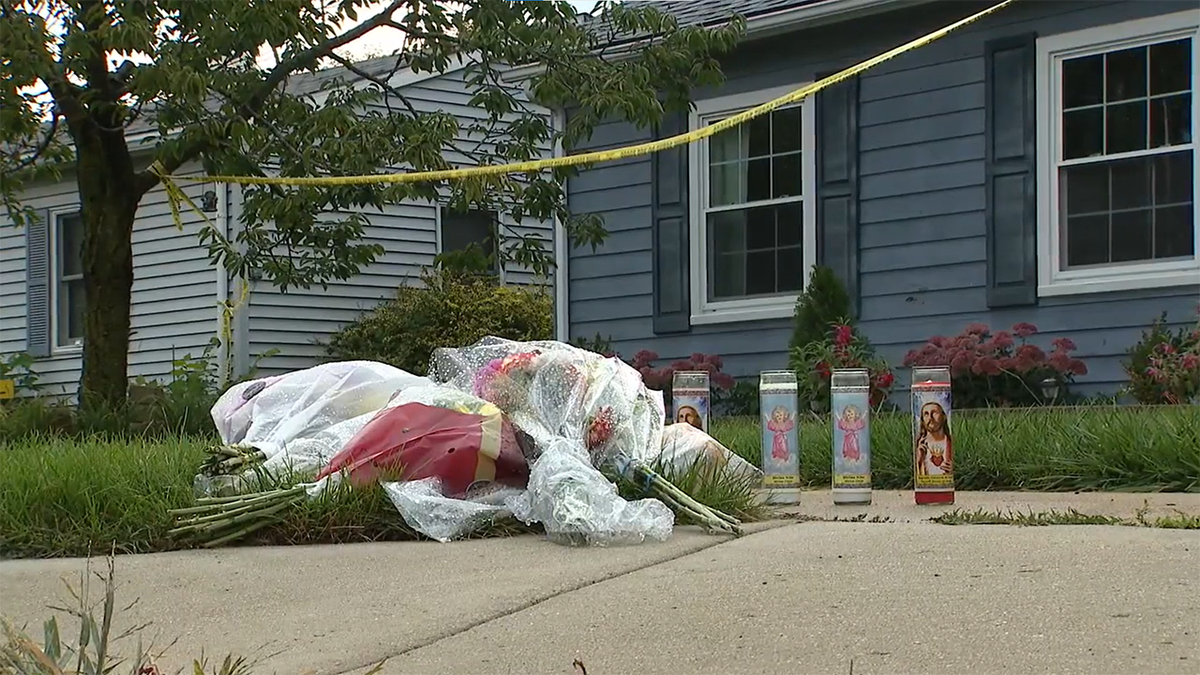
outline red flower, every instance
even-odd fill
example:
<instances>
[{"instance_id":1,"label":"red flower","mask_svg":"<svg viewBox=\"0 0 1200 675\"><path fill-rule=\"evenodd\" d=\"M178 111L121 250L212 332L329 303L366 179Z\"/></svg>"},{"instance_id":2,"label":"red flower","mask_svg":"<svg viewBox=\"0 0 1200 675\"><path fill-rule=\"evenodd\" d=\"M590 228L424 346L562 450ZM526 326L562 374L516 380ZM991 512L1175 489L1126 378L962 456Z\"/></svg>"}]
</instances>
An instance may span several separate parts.
<instances>
[{"instance_id":1,"label":"red flower","mask_svg":"<svg viewBox=\"0 0 1200 675\"><path fill-rule=\"evenodd\" d=\"M1019 322L1012 327L1012 332L1018 337L1023 339L1037 333L1038 331L1037 327L1032 324L1025 322Z\"/></svg>"},{"instance_id":2,"label":"red flower","mask_svg":"<svg viewBox=\"0 0 1200 675\"><path fill-rule=\"evenodd\" d=\"M1072 359L1063 351L1059 350L1052 354L1048 360L1049 365L1055 370L1061 373L1066 373L1070 371L1072 363Z\"/></svg>"},{"instance_id":3,"label":"red flower","mask_svg":"<svg viewBox=\"0 0 1200 675\"><path fill-rule=\"evenodd\" d=\"M878 386L885 389L892 386L894 382L894 375L890 372L884 372L878 376L877 384Z\"/></svg>"},{"instance_id":4,"label":"red flower","mask_svg":"<svg viewBox=\"0 0 1200 675\"><path fill-rule=\"evenodd\" d=\"M1052 344L1055 349L1066 352L1074 350L1077 348L1075 343L1067 337L1060 337L1053 340Z\"/></svg>"},{"instance_id":5,"label":"red flower","mask_svg":"<svg viewBox=\"0 0 1200 675\"><path fill-rule=\"evenodd\" d=\"M976 361L972 369L976 374L989 375L997 375L1001 373L997 359L990 356L983 356Z\"/></svg>"},{"instance_id":6,"label":"red flower","mask_svg":"<svg viewBox=\"0 0 1200 675\"><path fill-rule=\"evenodd\" d=\"M843 347L849 345L853 340L853 331L851 327L847 325L837 325L834 330L835 334L835 345Z\"/></svg>"},{"instance_id":7,"label":"red flower","mask_svg":"<svg viewBox=\"0 0 1200 675\"><path fill-rule=\"evenodd\" d=\"M965 352L960 352L951 359L950 366L953 373L958 374L964 373L972 369L972 355Z\"/></svg>"},{"instance_id":8,"label":"red flower","mask_svg":"<svg viewBox=\"0 0 1200 675\"><path fill-rule=\"evenodd\" d=\"M994 335L992 341L996 348L1000 350L1008 349L1013 346L1014 342L1012 334L1008 331L1001 330Z\"/></svg>"},{"instance_id":9,"label":"red flower","mask_svg":"<svg viewBox=\"0 0 1200 675\"><path fill-rule=\"evenodd\" d=\"M736 383L732 375L725 373L716 372L711 375L713 384L719 388L727 390L733 388Z\"/></svg>"},{"instance_id":10,"label":"red flower","mask_svg":"<svg viewBox=\"0 0 1200 675\"><path fill-rule=\"evenodd\" d=\"M982 336L989 332L989 327L985 324L976 322L968 325L964 332L965 334L970 335Z\"/></svg>"},{"instance_id":11,"label":"red flower","mask_svg":"<svg viewBox=\"0 0 1200 675\"><path fill-rule=\"evenodd\" d=\"M949 339L944 336L939 335L933 337L929 340L929 344L935 347L943 348L949 345Z\"/></svg>"},{"instance_id":12,"label":"red flower","mask_svg":"<svg viewBox=\"0 0 1200 675\"><path fill-rule=\"evenodd\" d=\"M820 376L824 378L829 377L830 373L829 367L827 363L823 361L816 363L816 369Z\"/></svg>"},{"instance_id":13,"label":"red flower","mask_svg":"<svg viewBox=\"0 0 1200 675\"><path fill-rule=\"evenodd\" d=\"M1085 363L1079 359L1072 359L1070 363L1070 371L1075 375L1081 376L1088 374L1088 369Z\"/></svg>"},{"instance_id":14,"label":"red flower","mask_svg":"<svg viewBox=\"0 0 1200 675\"><path fill-rule=\"evenodd\" d=\"M1181 364L1185 370L1194 370L1200 367L1200 356L1190 353L1183 356Z\"/></svg>"}]
</instances>

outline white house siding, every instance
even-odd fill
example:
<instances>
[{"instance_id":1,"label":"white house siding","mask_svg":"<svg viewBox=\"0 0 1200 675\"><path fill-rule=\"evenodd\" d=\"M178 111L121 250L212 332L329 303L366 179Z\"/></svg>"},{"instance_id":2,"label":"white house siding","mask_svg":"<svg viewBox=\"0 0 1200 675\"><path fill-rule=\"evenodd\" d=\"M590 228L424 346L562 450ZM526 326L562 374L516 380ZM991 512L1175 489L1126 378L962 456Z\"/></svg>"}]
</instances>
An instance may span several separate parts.
<instances>
[{"instance_id":1,"label":"white house siding","mask_svg":"<svg viewBox=\"0 0 1200 675\"><path fill-rule=\"evenodd\" d=\"M174 360L189 354L197 358L217 331L216 274L197 238L203 219L185 207L181 214L183 231L176 227L165 192L160 186L146 195L140 203L132 233L135 267L131 311L130 375L168 381ZM24 228L17 228L5 213L0 213L0 351L5 357L26 351L26 234ZM81 373L80 352L56 353L38 360L35 369L47 394L74 396ZM73 173L65 173L59 182L34 185L26 191L22 202L38 210L78 208L79 200ZM206 188L201 184L183 185L185 192L197 202ZM198 173L193 166L180 173Z\"/></svg>"},{"instance_id":2,"label":"white house siding","mask_svg":"<svg viewBox=\"0 0 1200 675\"><path fill-rule=\"evenodd\" d=\"M327 358L322 344L341 327L352 322L387 298L402 284L415 282L422 268L432 265L437 249L437 206L421 201L390 205L382 212L365 212L370 221L365 240L384 246L384 252L373 264L363 268L360 274L345 282L330 284L328 288L292 289L283 294L266 281L255 282L246 308L248 327L248 353L252 360L274 349L275 355L258 360L258 373L269 374L309 367ZM421 112L441 111L455 115L463 129L473 121L486 119L486 111L468 104L471 94L462 80L463 72L457 71L404 85L402 90L414 107ZM548 255L553 255L553 226L552 222L534 223L527 221L515 231L540 234ZM505 273L506 283L529 283L535 280L530 271L510 268ZM476 142L463 131L459 136L460 147L473 148ZM468 164L465 156L450 155L450 160L459 166ZM544 158L553 155L548 144L543 150Z\"/></svg>"}]
</instances>

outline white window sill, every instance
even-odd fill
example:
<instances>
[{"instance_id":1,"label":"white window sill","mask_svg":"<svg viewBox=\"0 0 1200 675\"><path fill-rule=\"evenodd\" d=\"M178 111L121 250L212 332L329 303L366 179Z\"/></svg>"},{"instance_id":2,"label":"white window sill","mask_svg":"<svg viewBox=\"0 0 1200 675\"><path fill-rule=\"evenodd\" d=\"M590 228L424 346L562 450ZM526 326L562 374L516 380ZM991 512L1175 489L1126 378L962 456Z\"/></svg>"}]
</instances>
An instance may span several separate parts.
<instances>
[{"instance_id":1,"label":"white window sill","mask_svg":"<svg viewBox=\"0 0 1200 675\"><path fill-rule=\"evenodd\" d=\"M51 356L75 356L80 355L83 351L83 344L73 345L56 346L51 349Z\"/></svg>"},{"instance_id":2,"label":"white window sill","mask_svg":"<svg viewBox=\"0 0 1200 675\"><path fill-rule=\"evenodd\" d=\"M1200 286L1200 266L1187 269L1112 276L1078 277L1058 280L1047 284L1040 284L1038 288L1038 297L1049 297L1173 287L1184 286Z\"/></svg>"},{"instance_id":3,"label":"white window sill","mask_svg":"<svg viewBox=\"0 0 1200 675\"><path fill-rule=\"evenodd\" d=\"M723 308L719 310L705 311L691 316L691 325L705 325L766 320L772 319L789 318L794 315L795 301L785 304L755 307L733 308Z\"/></svg>"}]
</instances>

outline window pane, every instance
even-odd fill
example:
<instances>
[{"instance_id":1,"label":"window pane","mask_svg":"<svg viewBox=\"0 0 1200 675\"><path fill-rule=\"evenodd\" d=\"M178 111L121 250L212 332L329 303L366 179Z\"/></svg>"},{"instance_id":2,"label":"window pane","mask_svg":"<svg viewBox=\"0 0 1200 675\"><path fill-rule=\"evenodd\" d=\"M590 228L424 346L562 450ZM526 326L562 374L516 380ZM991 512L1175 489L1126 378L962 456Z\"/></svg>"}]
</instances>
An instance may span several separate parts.
<instances>
[{"instance_id":1,"label":"window pane","mask_svg":"<svg viewBox=\"0 0 1200 675\"><path fill-rule=\"evenodd\" d=\"M777 156L773 158L773 169L772 173L773 187L773 198L780 198L802 195L802 179L801 156L798 152L790 155Z\"/></svg>"},{"instance_id":2,"label":"window pane","mask_svg":"<svg viewBox=\"0 0 1200 675\"><path fill-rule=\"evenodd\" d=\"M1155 156L1154 164L1155 204L1172 204L1189 203L1194 200L1193 161L1193 151L1185 151Z\"/></svg>"},{"instance_id":3,"label":"window pane","mask_svg":"<svg viewBox=\"0 0 1200 675\"><path fill-rule=\"evenodd\" d=\"M746 291L747 295L761 295L772 294L776 292L776 253L772 250L752 252L746 255Z\"/></svg>"},{"instance_id":4,"label":"window pane","mask_svg":"<svg viewBox=\"0 0 1200 675\"><path fill-rule=\"evenodd\" d=\"M1112 209L1116 210L1147 207L1151 205L1152 188L1151 183L1151 169L1150 162L1145 158L1130 159L1111 163Z\"/></svg>"},{"instance_id":5,"label":"window pane","mask_svg":"<svg viewBox=\"0 0 1200 675\"><path fill-rule=\"evenodd\" d=\"M801 244L803 225L803 214L802 203L793 203L774 207L777 214L777 237L778 245L782 247L797 246Z\"/></svg>"},{"instance_id":6,"label":"window pane","mask_svg":"<svg viewBox=\"0 0 1200 675\"><path fill-rule=\"evenodd\" d=\"M773 127L772 144L772 151L776 154L798 151L802 149L801 132L801 111L799 107L794 107L776 111L771 114Z\"/></svg>"},{"instance_id":7,"label":"window pane","mask_svg":"<svg viewBox=\"0 0 1200 675\"><path fill-rule=\"evenodd\" d=\"M1156 258L1191 257L1195 250L1193 210L1192 205L1155 209L1154 252Z\"/></svg>"},{"instance_id":8,"label":"window pane","mask_svg":"<svg viewBox=\"0 0 1200 675\"><path fill-rule=\"evenodd\" d=\"M1063 106L1069 109L1083 106L1096 105L1103 102L1104 80L1104 59L1103 54L1067 60L1063 62L1062 72Z\"/></svg>"},{"instance_id":9,"label":"window pane","mask_svg":"<svg viewBox=\"0 0 1200 675\"><path fill-rule=\"evenodd\" d=\"M771 199L771 159L766 157L761 159L752 159L749 163L747 182L747 201L753 202Z\"/></svg>"},{"instance_id":10,"label":"window pane","mask_svg":"<svg viewBox=\"0 0 1200 675\"><path fill-rule=\"evenodd\" d=\"M1147 102L1143 101L1107 106L1107 133L1106 154L1112 154L1145 149L1147 145L1146 130L1146 114Z\"/></svg>"},{"instance_id":11,"label":"window pane","mask_svg":"<svg viewBox=\"0 0 1200 675\"><path fill-rule=\"evenodd\" d=\"M85 286L82 280L60 283L57 300L57 343L61 346L70 346L75 344L83 338L83 316L85 304Z\"/></svg>"},{"instance_id":12,"label":"window pane","mask_svg":"<svg viewBox=\"0 0 1200 675\"><path fill-rule=\"evenodd\" d=\"M711 206L719 206L744 203L747 199L747 166L745 162L732 163L715 165L710 168L709 201Z\"/></svg>"},{"instance_id":13,"label":"window pane","mask_svg":"<svg viewBox=\"0 0 1200 675\"><path fill-rule=\"evenodd\" d=\"M746 211L747 224L746 239L746 250L773 250L776 246L776 210L772 207L760 207Z\"/></svg>"},{"instance_id":14,"label":"window pane","mask_svg":"<svg viewBox=\"0 0 1200 675\"><path fill-rule=\"evenodd\" d=\"M1066 202L1066 214L1071 215L1105 212L1109 209L1109 170L1106 164L1086 164L1063 168L1063 189Z\"/></svg>"},{"instance_id":15,"label":"window pane","mask_svg":"<svg viewBox=\"0 0 1200 675\"><path fill-rule=\"evenodd\" d=\"M82 274L82 248L83 226L81 216L78 214L58 215L58 244L59 248L58 255L60 276L67 277Z\"/></svg>"},{"instance_id":16,"label":"window pane","mask_svg":"<svg viewBox=\"0 0 1200 675\"><path fill-rule=\"evenodd\" d=\"M1106 67L1106 100L1110 102L1141 98L1147 96L1147 65L1146 60L1148 51L1146 47L1138 47L1108 53Z\"/></svg>"},{"instance_id":17,"label":"window pane","mask_svg":"<svg viewBox=\"0 0 1200 675\"><path fill-rule=\"evenodd\" d=\"M801 292L805 273L803 266L802 251L800 247L780 249L777 254L777 272L778 276L777 287L779 292Z\"/></svg>"},{"instance_id":18,"label":"window pane","mask_svg":"<svg viewBox=\"0 0 1200 675\"><path fill-rule=\"evenodd\" d=\"M1086 216L1067 218L1066 234L1067 242L1067 252L1066 267L1072 267L1109 262L1108 252L1109 246L1108 215Z\"/></svg>"},{"instance_id":19,"label":"window pane","mask_svg":"<svg viewBox=\"0 0 1200 675\"><path fill-rule=\"evenodd\" d=\"M744 251L746 247L746 229L747 211L740 210L714 213L708 216L708 244L710 255Z\"/></svg>"},{"instance_id":20,"label":"window pane","mask_svg":"<svg viewBox=\"0 0 1200 675\"><path fill-rule=\"evenodd\" d=\"M751 120L743 125L748 136L749 157L762 157L769 156L771 151L771 115L762 115Z\"/></svg>"},{"instance_id":21,"label":"window pane","mask_svg":"<svg viewBox=\"0 0 1200 675\"><path fill-rule=\"evenodd\" d=\"M745 284L746 268L745 253L730 253L728 254L719 254L713 257L712 272L710 286L709 300L727 299L741 297L746 295Z\"/></svg>"},{"instance_id":22,"label":"window pane","mask_svg":"<svg viewBox=\"0 0 1200 675\"><path fill-rule=\"evenodd\" d=\"M442 252L455 252L466 251L473 246L483 255L492 259L494 266L498 268L498 262L495 258L498 249L494 229L496 212L475 210L461 212L443 209L441 216L441 242Z\"/></svg>"},{"instance_id":23,"label":"window pane","mask_svg":"<svg viewBox=\"0 0 1200 675\"><path fill-rule=\"evenodd\" d=\"M1102 154L1104 149L1104 108L1093 108L1072 112L1068 112L1063 115L1063 147L1064 159L1070 159L1093 156Z\"/></svg>"},{"instance_id":24,"label":"window pane","mask_svg":"<svg viewBox=\"0 0 1200 675\"><path fill-rule=\"evenodd\" d=\"M1192 86L1190 75L1191 71L1191 39L1186 38L1150 46L1150 94L1155 95L1191 90Z\"/></svg>"},{"instance_id":25,"label":"window pane","mask_svg":"<svg viewBox=\"0 0 1200 675\"><path fill-rule=\"evenodd\" d=\"M1111 256L1112 262L1123 262L1153 259L1153 238L1151 222L1152 210L1147 210L1130 211L1114 213L1111 221L1112 233Z\"/></svg>"},{"instance_id":26,"label":"window pane","mask_svg":"<svg viewBox=\"0 0 1200 675\"><path fill-rule=\"evenodd\" d=\"M1179 95L1155 99L1150 102L1150 147L1154 148L1189 143L1192 139L1192 113L1192 94Z\"/></svg>"},{"instance_id":27,"label":"window pane","mask_svg":"<svg viewBox=\"0 0 1200 675\"><path fill-rule=\"evenodd\" d=\"M709 163L715 163L746 159L746 153L742 148L740 131L742 127L738 126L711 137L708 141L709 145Z\"/></svg>"}]
</instances>

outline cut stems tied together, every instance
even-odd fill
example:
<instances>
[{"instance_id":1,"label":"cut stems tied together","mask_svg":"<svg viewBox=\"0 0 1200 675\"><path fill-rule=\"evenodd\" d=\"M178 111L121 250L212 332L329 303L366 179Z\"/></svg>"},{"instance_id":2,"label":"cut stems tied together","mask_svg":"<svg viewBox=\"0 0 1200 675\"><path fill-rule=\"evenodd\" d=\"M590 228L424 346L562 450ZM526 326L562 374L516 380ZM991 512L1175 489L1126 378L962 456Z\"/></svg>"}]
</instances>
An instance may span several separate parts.
<instances>
[{"instance_id":1,"label":"cut stems tied together","mask_svg":"<svg viewBox=\"0 0 1200 675\"><path fill-rule=\"evenodd\" d=\"M176 519L176 527L167 533L172 536L193 536L205 547L216 547L235 541L282 519L280 513L308 498L305 486L298 486L290 488L273 490L228 497L198 497L196 506L172 510L170 514Z\"/></svg>"},{"instance_id":2,"label":"cut stems tied together","mask_svg":"<svg viewBox=\"0 0 1200 675\"><path fill-rule=\"evenodd\" d=\"M699 502L643 462L632 460L626 457L617 457L615 462L621 474L634 483L643 486L647 494L660 500L680 516L710 532L721 532L738 536L742 536L741 520Z\"/></svg>"},{"instance_id":3,"label":"cut stems tied together","mask_svg":"<svg viewBox=\"0 0 1200 675\"><path fill-rule=\"evenodd\" d=\"M235 475L254 468L265 462L267 458L264 452L252 447L240 446L221 446L208 449L208 456L201 466L201 472L208 476Z\"/></svg>"}]
</instances>

